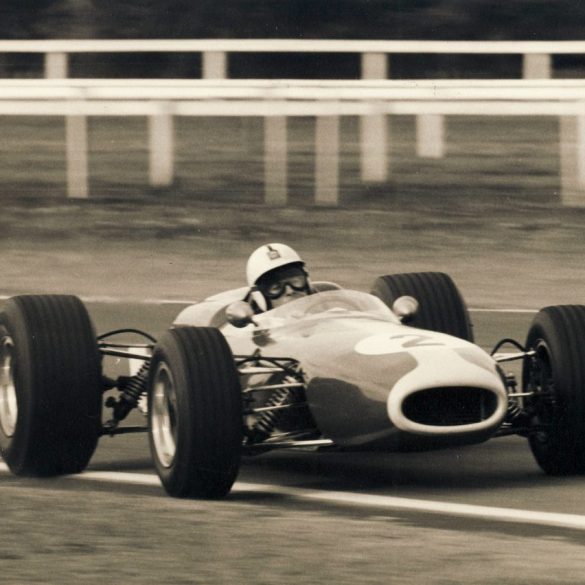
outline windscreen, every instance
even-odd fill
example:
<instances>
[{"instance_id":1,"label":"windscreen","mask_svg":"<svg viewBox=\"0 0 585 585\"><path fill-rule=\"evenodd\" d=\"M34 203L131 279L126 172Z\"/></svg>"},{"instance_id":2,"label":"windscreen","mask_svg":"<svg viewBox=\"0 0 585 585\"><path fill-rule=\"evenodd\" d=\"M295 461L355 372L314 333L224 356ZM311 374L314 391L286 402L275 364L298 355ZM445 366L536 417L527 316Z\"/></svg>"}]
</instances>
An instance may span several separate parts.
<instances>
[{"instance_id":1,"label":"windscreen","mask_svg":"<svg viewBox=\"0 0 585 585\"><path fill-rule=\"evenodd\" d=\"M359 313L395 322L399 322L397 317L381 300L374 296L363 292L348 290L335 290L317 293L297 299L264 314L268 317L278 319L300 319L310 316L323 314L352 315Z\"/></svg>"}]
</instances>

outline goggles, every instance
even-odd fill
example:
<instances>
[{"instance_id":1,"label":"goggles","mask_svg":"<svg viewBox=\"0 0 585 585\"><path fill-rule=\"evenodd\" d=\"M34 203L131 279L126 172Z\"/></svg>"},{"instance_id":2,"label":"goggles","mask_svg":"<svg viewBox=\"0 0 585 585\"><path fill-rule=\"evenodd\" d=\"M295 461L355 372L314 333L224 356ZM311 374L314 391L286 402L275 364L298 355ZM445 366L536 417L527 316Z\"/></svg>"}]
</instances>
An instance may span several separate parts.
<instances>
[{"instance_id":1,"label":"goggles","mask_svg":"<svg viewBox=\"0 0 585 585\"><path fill-rule=\"evenodd\" d=\"M306 291L308 284L307 277L304 273L300 273L289 276L284 276L273 282L272 283L261 286L261 291L268 299L276 299L282 296L286 290L286 286L290 286L296 292Z\"/></svg>"}]
</instances>

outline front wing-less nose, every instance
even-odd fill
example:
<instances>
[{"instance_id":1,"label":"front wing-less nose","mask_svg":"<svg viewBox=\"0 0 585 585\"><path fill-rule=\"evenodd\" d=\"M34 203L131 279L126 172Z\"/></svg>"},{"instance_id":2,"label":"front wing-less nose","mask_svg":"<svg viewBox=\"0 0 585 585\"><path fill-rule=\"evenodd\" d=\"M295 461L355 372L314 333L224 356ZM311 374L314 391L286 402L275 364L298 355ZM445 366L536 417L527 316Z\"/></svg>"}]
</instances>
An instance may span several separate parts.
<instances>
[{"instance_id":1,"label":"front wing-less nose","mask_svg":"<svg viewBox=\"0 0 585 585\"><path fill-rule=\"evenodd\" d=\"M387 402L388 416L395 427L405 432L422 435L442 435L465 434L484 432L500 425L507 412L507 392L494 364L487 355L478 352L450 350L447 352L429 352L425 355L417 355L417 367L401 378L390 391Z\"/></svg>"}]
</instances>

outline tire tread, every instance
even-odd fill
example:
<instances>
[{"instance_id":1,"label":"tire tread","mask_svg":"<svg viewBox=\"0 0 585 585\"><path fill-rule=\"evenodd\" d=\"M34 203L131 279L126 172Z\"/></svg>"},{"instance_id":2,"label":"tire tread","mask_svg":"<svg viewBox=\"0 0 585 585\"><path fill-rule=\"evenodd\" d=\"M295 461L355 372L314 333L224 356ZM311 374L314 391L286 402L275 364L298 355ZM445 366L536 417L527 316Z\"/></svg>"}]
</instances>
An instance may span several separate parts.
<instances>
[{"instance_id":1,"label":"tire tread","mask_svg":"<svg viewBox=\"0 0 585 585\"><path fill-rule=\"evenodd\" d=\"M376 279L371 292L391 308L395 300L401 296L406 295L412 296L419 301L419 311L415 317L409 324L418 328L441 332L474 342L474 338L472 325L468 310L463 298L455 284L449 275L439 272L423 272L419 273L406 273L382 276Z\"/></svg>"}]
</instances>

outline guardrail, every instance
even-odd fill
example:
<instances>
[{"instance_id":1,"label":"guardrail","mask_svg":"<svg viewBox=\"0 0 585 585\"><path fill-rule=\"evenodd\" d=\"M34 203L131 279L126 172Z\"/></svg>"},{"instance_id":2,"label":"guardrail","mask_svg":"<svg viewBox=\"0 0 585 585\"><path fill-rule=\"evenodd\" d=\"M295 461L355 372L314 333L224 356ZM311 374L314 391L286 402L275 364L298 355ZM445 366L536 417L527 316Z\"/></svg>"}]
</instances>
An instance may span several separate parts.
<instances>
[{"instance_id":1,"label":"guardrail","mask_svg":"<svg viewBox=\"0 0 585 585\"><path fill-rule=\"evenodd\" d=\"M406 41L352 40L244 39L187 39L113 40L30 40L22 41L12 40L0 41L0 52L11 53L43 53L45 57L45 76L49 78L56 77L68 77L68 55L75 53L101 53L176 52L202 54L202 78L228 78L228 55L234 53L353 53L361 55L361 75L363 79L389 77L388 55L397 54L507 54L523 56L523 78L550 78L552 71L552 55L565 54L585 54L585 41Z\"/></svg>"},{"instance_id":2,"label":"guardrail","mask_svg":"<svg viewBox=\"0 0 585 585\"><path fill-rule=\"evenodd\" d=\"M463 81L459 80L342 82L338 81L192 80L8 80L0 81L0 115L57 115L66 117L68 192L70 197L89 197L87 116L146 116L149 120L150 183L154 186L170 186L174 177L174 118L182 116L259 116L265 119L265 199L268 204L284 205L287 201L287 136L286 119L290 116L316 116L315 153L315 204L320 205L337 205L339 196L339 116L359 116L368 121L372 130L362 155L362 166L371 165L386 172L389 166L385 130L387 115L417 115L417 153L421 157L440 158L444 156L445 116L455 115L506 116L555 116L561 119L560 147L562 203L585 208L585 80L541 81Z\"/></svg>"},{"instance_id":3,"label":"guardrail","mask_svg":"<svg viewBox=\"0 0 585 585\"><path fill-rule=\"evenodd\" d=\"M138 79L76 79L26 80L0 79L0 99L14 98L27 99L33 98L46 99L169 99L173 100L222 99L276 99L309 101L326 99L338 101L413 100L465 100L470 99L495 100L579 100L585 98L585 79L543 80L323 80L272 80L256 79L234 80Z\"/></svg>"},{"instance_id":4,"label":"guardrail","mask_svg":"<svg viewBox=\"0 0 585 585\"><path fill-rule=\"evenodd\" d=\"M553 76L552 56L563 54L585 54L585 41L427 41L260 39L129 39L80 40L0 40L0 53L42 53L45 57L44 75L49 79L67 78L69 74L69 55L85 53L195 53L201 55L201 78L206 79L227 79L229 75L229 55L236 53L340 53L360 55L360 76L362 80L387 79L391 76L391 55L396 54L445 54L522 55L522 78L527 79L547 79ZM387 178L387 168L384 163L388 140L386 128L376 116L364 115L360 121L361 177L364 182L384 182ZM416 123L422 138L418 141L420 149L425 149L429 156L442 156L441 134L444 121L438 113L431 118L422 113Z\"/></svg>"}]
</instances>

